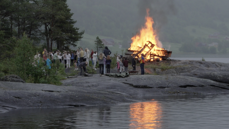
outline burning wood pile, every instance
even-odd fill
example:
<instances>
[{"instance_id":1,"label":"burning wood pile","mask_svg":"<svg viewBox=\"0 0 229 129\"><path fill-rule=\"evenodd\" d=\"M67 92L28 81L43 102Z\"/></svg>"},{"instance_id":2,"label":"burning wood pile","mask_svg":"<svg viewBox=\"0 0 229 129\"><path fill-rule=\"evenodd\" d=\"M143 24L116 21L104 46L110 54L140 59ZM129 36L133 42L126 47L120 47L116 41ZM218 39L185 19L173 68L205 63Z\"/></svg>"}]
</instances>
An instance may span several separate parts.
<instances>
[{"instance_id":1,"label":"burning wood pile","mask_svg":"<svg viewBox=\"0 0 229 129\"><path fill-rule=\"evenodd\" d=\"M158 61L165 60L170 57L171 57L172 52L170 51L168 51L163 48L162 49L162 45L158 38L157 33L153 28L153 24L154 24L153 18L149 16L149 10L147 10L146 22L144 27L140 30L140 33L133 37L131 45L126 54L126 55L130 55L134 58L140 58L142 53L145 57L146 61L153 61L157 60Z\"/></svg>"},{"instance_id":2,"label":"burning wood pile","mask_svg":"<svg viewBox=\"0 0 229 129\"><path fill-rule=\"evenodd\" d=\"M148 43L144 45L145 46L141 48L140 46L138 50L128 50L128 52L124 54L129 55L130 55L134 58L140 58L142 53L144 56L145 58L146 56L146 61L159 61L169 59L167 58L171 57L172 52L170 51L168 51L162 48L160 49L153 50L155 46L152 42L148 41Z\"/></svg>"}]
</instances>

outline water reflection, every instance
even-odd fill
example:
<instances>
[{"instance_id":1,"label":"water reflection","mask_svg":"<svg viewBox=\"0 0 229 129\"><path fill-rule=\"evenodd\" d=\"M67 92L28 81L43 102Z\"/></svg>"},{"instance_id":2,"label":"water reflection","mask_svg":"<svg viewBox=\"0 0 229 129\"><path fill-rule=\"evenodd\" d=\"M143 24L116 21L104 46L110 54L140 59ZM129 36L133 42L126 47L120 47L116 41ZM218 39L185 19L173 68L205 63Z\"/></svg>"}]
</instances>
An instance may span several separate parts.
<instances>
[{"instance_id":1,"label":"water reflection","mask_svg":"<svg viewBox=\"0 0 229 129\"><path fill-rule=\"evenodd\" d=\"M107 123L111 123L109 122L110 116L110 108L108 107L104 108L100 108L98 114L99 112L99 118L100 122L99 120L99 126L104 126L106 122Z\"/></svg>"},{"instance_id":2,"label":"water reflection","mask_svg":"<svg viewBox=\"0 0 229 129\"><path fill-rule=\"evenodd\" d=\"M162 109L161 105L156 101L151 101L153 102L145 102L135 103L130 105L130 127L131 129L133 128L140 129L145 128L150 129L148 128L155 129L159 128L161 127Z\"/></svg>"}]
</instances>

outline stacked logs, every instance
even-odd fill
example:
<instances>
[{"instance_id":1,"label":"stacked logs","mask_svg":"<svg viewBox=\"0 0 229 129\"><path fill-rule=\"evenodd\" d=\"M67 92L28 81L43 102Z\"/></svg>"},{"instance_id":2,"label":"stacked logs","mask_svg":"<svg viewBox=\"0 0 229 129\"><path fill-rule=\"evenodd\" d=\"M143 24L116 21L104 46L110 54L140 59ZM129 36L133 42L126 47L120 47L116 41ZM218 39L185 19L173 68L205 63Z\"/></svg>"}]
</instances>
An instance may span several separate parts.
<instances>
[{"instance_id":1,"label":"stacked logs","mask_svg":"<svg viewBox=\"0 0 229 129\"><path fill-rule=\"evenodd\" d=\"M155 45L153 44L149 41L148 42L148 43L144 45L144 47L138 49L140 50L128 50L125 54L126 56L134 58L140 58L140 57L143 52L144 51L145 51L143 55L146 57L150 57L151 58L147 58L146 61L154 61L167 60L170 56L171 58L172 52L173 51L168 51L164 49L156 50L154 50L158 52L152 53L152 49L153 49ZM158 54L155 54L156 53Z\"/></svg>"}]
</instances>

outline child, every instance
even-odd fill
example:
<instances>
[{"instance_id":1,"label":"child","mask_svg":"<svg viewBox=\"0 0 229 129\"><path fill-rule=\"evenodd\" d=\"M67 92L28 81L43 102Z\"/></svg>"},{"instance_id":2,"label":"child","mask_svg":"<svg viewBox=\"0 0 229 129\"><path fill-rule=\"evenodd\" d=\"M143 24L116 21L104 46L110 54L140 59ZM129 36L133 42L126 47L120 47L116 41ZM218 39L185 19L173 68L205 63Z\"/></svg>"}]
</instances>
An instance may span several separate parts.
<instances>
[{"instance_id":1,"label":"child","mask_svg":"<svg viewBox=\"0 0 229 129\"><path fill-rule=\"evenodd\" d=\"M117 65L117 71L121 70L120 69L120 65L119 63L120 61L119 57L118 55L116 59Z\"/></svg>"},{"instance_id":2,"label":"child","mask_svg":"<svg viewBox=\"0 0 229 129\"><path fill-rule=\"evenodd\" d=\"M67 52L66 58L67 62L66 65L67 63L67 68L71 68L70 67L71 62L70 64L71 55L70 52Z\"/></svg>"},{"instance_id":3,"label":"child","mask_svg":"<svg viewBox=\"0 0 229 129\"><path fill-rule=\"evenodd\" d=\"M124 66L122 60L123 60L121 56L119 62L120 68L120 72L121 74L124 70Z\"/></svg>"},{"instance_id":4,"label":"child","mask_svg":"<svg viewBox=\"0 0 229 129\"><path fill-rule=\"evenodd\" d=\"M110 65L112 61L111 60L109 55L107 55L106 63L107 73L110 73Z\"/></svg>"},{"instance_id":5,"label":"child","mask_svg":"<svg viewBox=\"0 0 229 129\"><path fill-rule=\"evenodd\" d=\"M96 70L96 66L97 58L97 54L96 50L93 54L93 59L92 57L93 63L93 69Z\"/></svg>"}]
</instances>

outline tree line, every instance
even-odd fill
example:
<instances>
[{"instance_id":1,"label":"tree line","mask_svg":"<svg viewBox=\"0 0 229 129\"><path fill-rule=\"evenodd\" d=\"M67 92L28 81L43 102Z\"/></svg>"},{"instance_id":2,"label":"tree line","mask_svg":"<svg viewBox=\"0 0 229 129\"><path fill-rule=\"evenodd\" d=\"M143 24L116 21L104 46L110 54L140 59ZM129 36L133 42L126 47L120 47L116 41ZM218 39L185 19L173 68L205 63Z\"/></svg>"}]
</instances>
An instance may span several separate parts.
<instances>
[{"instance_id":1,"label":"tree line","mask_svg":"<svg viewBox=\"0 0 229 129\"><path fill-rule=\"evenodd\" d=\"M67 4L67 0L1 0L0 3L0 40L1 38L0 45L2 51L5 44L10 45L11 41L9 40L13 38L19 39L25 34L32 40L35 45L37 45L41 42L45 42L45 46L47 47L47 50L52 51L54 45L60 50L70 46L77 46L76 42L81 39L84 32L79 30L75 25L76 21L71 18L73 14L69 8Z\"/></svg>"}]
</instances>

